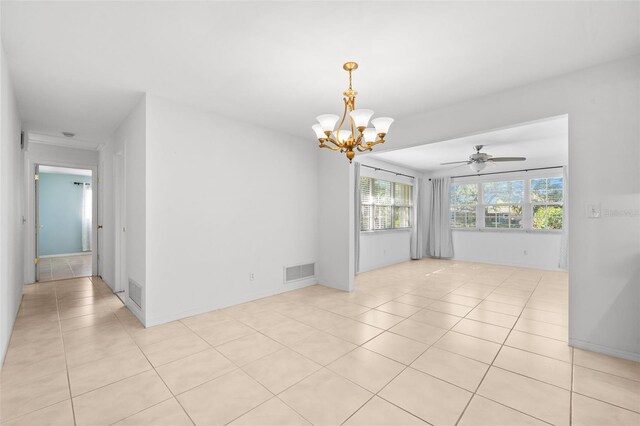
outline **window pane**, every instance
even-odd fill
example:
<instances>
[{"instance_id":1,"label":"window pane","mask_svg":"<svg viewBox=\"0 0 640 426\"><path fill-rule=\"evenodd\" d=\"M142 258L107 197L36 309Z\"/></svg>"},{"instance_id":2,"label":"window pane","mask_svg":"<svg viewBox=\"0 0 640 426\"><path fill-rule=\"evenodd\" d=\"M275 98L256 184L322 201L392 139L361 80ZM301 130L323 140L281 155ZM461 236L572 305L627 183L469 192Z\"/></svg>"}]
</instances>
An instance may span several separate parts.
<instances>
[{"instance_id":1,"label":"window pane","mask_svg":"<svg viewBox=\"0 0 640 426\"><path fill-rule=\"evenodd\" d=\"M374 179L373 182L374 183L373 192L374 204L391 205L392 201L392 183L387 181L380 180Z\"/></svg>"},{"instance_id":2,"label":"window pane","mask_svg":"<svg viewBox=\"0 0 640 426\"><path fill-rule=\"evenodd\" d=\"M533 229L562 229L563 211L563 206L551 205L547 206L545 205L533 206Z\"/></svg>"},{"instance_id":3,"label":"window pane","mask_svg":"<svg viewBox=\"0 0 640 426\"><path fill-rule=\"evenodd\" d=\"M475 205L457 205L451 207L451 226L455 228L463 228L476 227L476 209Z\"/></svg>"},{"instance_id":4,"label":"window pane","mask_svg":"<svg viewBox=\"0 0 640 426\"><path fill-rule=\"evenodd\" d=\"M360 218L361 228L362 231L369 231L370 229L370 223L372 207L371 205L363 205L365 204L361 205L361 214Z\"/></svg>"},{"instance_id":5,"label":"window pane","mask_svg":"<svg viewBox=\"0 0 640 426\"><path fill-rule=\"evenodd\" d=\"M365 204L369 204L372 202L371 199L371 183L372 179L368 177L361 177L360 180L361 199L361 203Z\"/></svg>"},{"instance_id":6,"label":"window pane","mask_svg":"<svg viewBox=\"0 0 640 426\"><path fill-rule=\"evenodd\" d=\"M563 180L560 176L556 178L539 178L531 180L531 201L535 203L561 203L563 199Z\"/></svg>"},{"instance_id":7,"label":"window pane","mask_svg":"<svg viewBox=\"0 0 640 426\"><path fill-rule=\"evenodd\" d=\"M522 203L524 195L524 180L513 180L515 181L491 182L483 183L483 195L485 204L497 204Z\"/></svg>"},{"instance_id":8,"label":"window pane","mask_svg":"<svg viewBox=\"0 0 640 426\"><path fill-rule=\"evenodd\" d=\"M410 227L411 223L411 207L394 207L395 213L394 221L395 219L394 228L406 228Z\"/></svg>"},{"instance_id":9,"label":"window pane","mask_svg":"<svg viewBox=\"0 0 640 426\"><path fill-rule=\"evenodd\" d=\"M374 205L374 229L377 230L384 229L388 229L392 228L392 206L384 206Z\"/></svg>"},{"instance_id":10,"label":"window pane","mask_svg":"<svg viewBox=\"0 0 640 426\"><path fill-rule=\"evenodd\" d=\"M457 185L451 185L450 190L450 202L453 206L453 204L472 204L478 202L478 185L474 184L459 184Z\"/></svg>"},{"instance_id":11,"label":"window pane","mask_svg":"<svg viewBox=\"0 0 640 426\"><path fill-rule=\"evenodd\" d=\"M522 205L493 205L489 206L485 206L485 228L522 228Z\"/></svg>"},{"instance_id":12,"label":"window pane","mask_svg":"<svg viewBox=\"0 0 640 426\"><path fill-rule=\"evenodd\" d=\"M394 205L408 206L412 204L412 197L411 191L412 187L410 185L395 183L394 186Z\"/></svg>"}]
</instances>

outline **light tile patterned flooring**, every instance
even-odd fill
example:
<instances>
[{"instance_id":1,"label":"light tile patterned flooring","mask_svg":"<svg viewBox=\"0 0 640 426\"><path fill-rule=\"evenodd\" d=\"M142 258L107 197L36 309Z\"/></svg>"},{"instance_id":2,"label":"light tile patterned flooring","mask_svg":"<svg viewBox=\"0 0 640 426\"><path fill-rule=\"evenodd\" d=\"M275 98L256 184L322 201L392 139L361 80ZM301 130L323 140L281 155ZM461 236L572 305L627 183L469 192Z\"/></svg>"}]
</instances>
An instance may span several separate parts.
<instances>
[{"instance_id":1,"label":"light tile patterned flooring","mask_svg":"<svg viewBox=\"0 0 640 426\"><path fill-rule=\"evenodd\" d=\"M405 263L358 275L357 290L349 294L318 285L147 329L143 327L98 278L84 278L27 286L2 373L0 421L4 424L119 425L342 425L517 425L552 424L556 425L640 425L640 364L567 347L567 276L563 273L449 261L424 260Z\"/></svg>"},{"instance_id":2,"label":"light tile patterned flooring","mask_svg":"<svg viewBox=\"0 0 640 426\"><path fill-rule=\"evenodd\" d=\"M44 281L61 280L70 278L91 276L92 272L92 255L90 254L75 255L59 257L54 257L40 258L38 265L38 278L40 282Z\"/></svg>"}]
</instances>

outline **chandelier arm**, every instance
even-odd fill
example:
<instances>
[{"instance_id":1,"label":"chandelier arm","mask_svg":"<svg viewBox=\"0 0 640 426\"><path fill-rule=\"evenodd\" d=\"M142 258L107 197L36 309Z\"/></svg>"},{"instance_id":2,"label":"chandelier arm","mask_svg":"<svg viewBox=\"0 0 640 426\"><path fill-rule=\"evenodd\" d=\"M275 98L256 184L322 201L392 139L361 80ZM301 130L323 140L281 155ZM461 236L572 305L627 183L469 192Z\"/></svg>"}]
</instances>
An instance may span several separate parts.
<instances>
[{"instance_id":1,"label":"chandelier arm","mask_svg":"<svg viewBox=\"0 0 640 426\"><path fill-rule=\"evenodd\" d=\"M367 142L367 146L370 148L378 144L383 143L386 141L383 139L381 139L373 142Z\"/></svg>"},{"instance_id":2,"label":"chandelier arm","mask_svg":"<svg viewBox=\"0 0 640 426\"><path fill-rule=\"evenodd\" d=\"M323 143L322 143L318 146L322 148L327 148L334 151L337 151L341 149L338 145L338 147L332 147Z\"/></svg>"},{"instance_id":3,"label":"chandelier arm","mask_svg":"<svg viewBox=\"0 0 640 426\"><path fill-rule=\"evenodd\" d=\"M335 133L336 137L336 139L340 144L339 136L341 128L346 118L347 114L348 105L347 100L346 98L343 98L344 104L344 110L342 118Z\"/></svg>"},{"instance_id":4,"label":"chandelier arm","mask_svg":"<svg viewBox=\"0 0 640 426\"><path fill-rule=\"evenodd\" d=\"M359 145L358 144L357 149L359 152L371 151L372 149L372 147L367 147L363 145Z\"/></svg>"},{"instance_id":5,"label":"chandelier arm","mask_svg":"<svg viewBox=\"0 0 640 426\"><path fill-rule=\"evenodd\" d=\"M341 148L345 145L336 141L331 138L326 138L321 141L321 143L323 143L328 142L333 144L334 145L339 148Z\"/></svg>"}]
</instances>

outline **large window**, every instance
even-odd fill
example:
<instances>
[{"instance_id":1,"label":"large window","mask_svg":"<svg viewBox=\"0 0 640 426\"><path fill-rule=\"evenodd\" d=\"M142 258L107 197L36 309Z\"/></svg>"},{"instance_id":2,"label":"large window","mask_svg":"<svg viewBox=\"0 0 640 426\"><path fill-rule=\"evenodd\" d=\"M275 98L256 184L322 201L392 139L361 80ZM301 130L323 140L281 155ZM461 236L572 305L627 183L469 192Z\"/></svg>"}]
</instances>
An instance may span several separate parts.
<instances>
[{"instance_id":1,"label":"large window","mask_svg":"<svg viewBox=\"0 0 640 426\"><path fill-rule=\"evenodd\" d=\"M485 229L562 230L564 190L562 177L553 177L539 177L528 179L500 180L475 183L464 182L452 184L450 192L451 220L451 228Z\"/></svg>"},{"instance_id":2,"label":"large window","mask_svg":"<svg viewBox=\"0 0 640 426\"><path fill-rule=\"evenodd\" d=\"M366 177L361 177L360 183L361 195L361 231L372 231L377 230L410 228L413 205L412 198L412 186L410 185Z\"/></svg>"},{"instance_id":3,"label":"large window","mask_svg":"<svg viewBox=\"0 0 640 426\"><path fill-rule=\"evenodd\" d=\"M524 180L515 180L513 181L487 182L482 184L482 197L484 209L484 228L523 228L522 220L524 195Z\"/></svg>"},{"instance_id":4,"label":"large window","mask_svg":"<svg viewBox=\"0 0 640 426\"><path fill-rule=\"evenodd\" d=\"M451 226L455 228L476 228L476 213L478 201L478 184L451 184L450 189L451 219Z\"/></svg>"},{"instance_id":5,"label":"large window","mask_svg":"<svg viewBox=\"0 0 640 426\"><path fill-rule=\"evenodd\" d=\"M533 229L562 229L563 211L563 179L559 177L553 178L543 178L531 179L530 199L532 208L532 225Z\"/></svg>"}]
</instances>

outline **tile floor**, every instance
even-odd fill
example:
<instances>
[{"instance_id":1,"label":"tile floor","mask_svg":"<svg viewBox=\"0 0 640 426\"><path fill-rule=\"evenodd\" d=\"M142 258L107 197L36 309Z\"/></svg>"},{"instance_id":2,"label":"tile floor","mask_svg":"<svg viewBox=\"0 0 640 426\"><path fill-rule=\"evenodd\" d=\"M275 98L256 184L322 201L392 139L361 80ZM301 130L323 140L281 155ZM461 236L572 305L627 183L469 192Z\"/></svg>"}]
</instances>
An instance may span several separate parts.
<instances>
[{"instance_id":1,"label":"tile floor","mask_svg":"<svg viewBox=\"0 0 640 426\"><path fill-rule=\"evenodd\" d=\"M78 277L86 277L92 275L92 255L90 254L75 255L60 257L54 257L40 258L38 265L38 276L40 282L46 281L59 280Z\"/></svg>"},{"instance_id":2,"label":"tile floor","mask_svg":"<svg viewBox=\"0 0 640 426\"><path fill-rule=\"evenodd\" d=\"M147 329L143 327L97 277L27 285L2 373L0 423L10 425L194 425L425 425L538 425L640 425L640 364L567 347L567 276L563 273L449 261L424 260L405 263L358 275L357 290L349 294L318 285Z\"/></svg>"}]
</instances>

